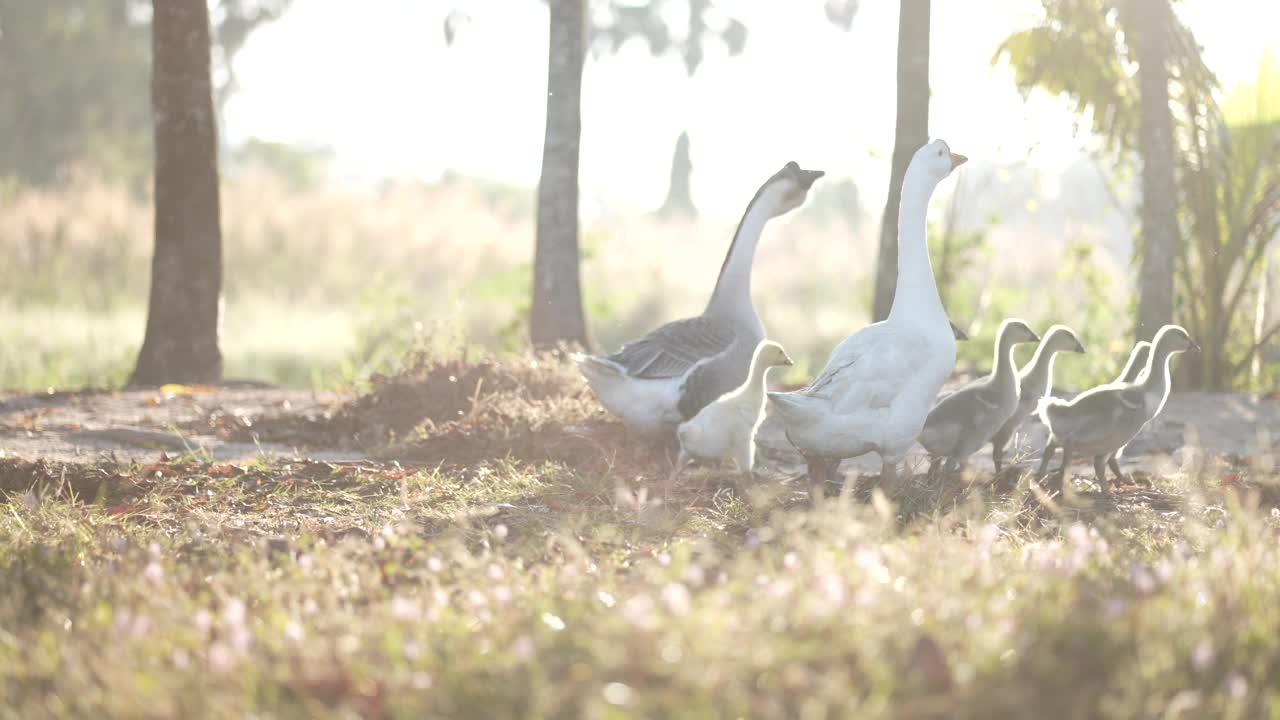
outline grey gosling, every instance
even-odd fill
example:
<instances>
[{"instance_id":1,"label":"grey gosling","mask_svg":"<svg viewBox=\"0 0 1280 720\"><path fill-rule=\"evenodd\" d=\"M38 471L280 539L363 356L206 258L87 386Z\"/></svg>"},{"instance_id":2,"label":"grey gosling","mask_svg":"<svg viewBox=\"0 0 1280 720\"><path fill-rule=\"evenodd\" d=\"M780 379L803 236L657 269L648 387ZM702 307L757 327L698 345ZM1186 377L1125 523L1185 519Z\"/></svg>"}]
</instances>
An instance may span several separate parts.
<instances>
[{"instance_id":1,"label":"grey gosling","mask_svg":"<svg viewBox=\"0 0 1280 720\"><path fill-rule=\"evenodd\" d=\"M1068 401L1056 398L1045 398L1038 405L1037 414L1049 429L1050 435L1037 475L1042 478L1055 450L1060 446L1063 451L1062 465L1057 472L1054 484L1057 491L1063 491L1067 469L1075 456L1093 456L1096 478L1103 492L1109 494L1111 490L1106 474L1107 460L1134 438L1162 409L1170 391L1170 366L1173 355L1200 348L1182 327L1166 324L1156 336L1146 366L1136 382L1109 383L1089 390Z\"/></svg>"},{"instance_id":2,"label":"grey gosling","mask_svg":"<svg viewBox=\"0 0 1280 720\"><path fill-rule=\"evenodd\" d=\"M1002 322L998 335L991 373L942 398L929 413L918 440L931 456L931 472L936 471L939 461L944 458L959 468L994 435L1016 410L1019 399L1018 379L1013 357L1014 346L1023 342L1037 342L1040 338L1023 320L1011 318Z\"/></svg>"},{"instance_id":3,"label":"grey gosling","mask_svg":"<svg viewBox=\"0 0 1280 720\"><path fill-rule=\"evenodd\" d=\"M1130 383L1137 382L1146 368L1151 346L1151 342L1143 340L1135 344L1124 367L1113 383ZM1123 457L1127 447L1126 444L1107 458L1107 463L1117 480L1123 480L1123 474L1118 463L1118 459Z\"/></svg>"},{"instance_id":4,"label":"grey gosling","mask_svg":"<svg viewBox=\"0 0 1280 720\"><path fill-rule=\"evenodd\" d=\"M1015 412L992 437L992 457L996 474L1001 473L1004 450L1019 427L1035 409L1038 401L1049 394L1052 388L1052 377L1054 357L1059 352L1083 353L1084 349L1078 338L1070 328L1064 325L1054 325L1046 332L1029 362L1019 373L1019 384L1018 403Z\"/></svg>"}]
</instances>

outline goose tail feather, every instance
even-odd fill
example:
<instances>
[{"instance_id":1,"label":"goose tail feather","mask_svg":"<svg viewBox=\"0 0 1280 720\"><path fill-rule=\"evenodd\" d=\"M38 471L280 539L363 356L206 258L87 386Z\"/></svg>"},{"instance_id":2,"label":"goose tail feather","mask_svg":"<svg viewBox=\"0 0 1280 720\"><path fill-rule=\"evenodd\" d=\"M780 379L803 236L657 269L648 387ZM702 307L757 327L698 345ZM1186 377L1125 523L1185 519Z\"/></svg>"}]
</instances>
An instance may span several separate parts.
<instances>
[{"instance_id":1,"label":"goose tail feather","mask_svg":"<svg viewBox=\"0 0 1280 720\"><path fill-rule=\"evenodd\" d=\"M608 382L622 379L626 374L625 369L617 363L607 358L579 353L575 353L570 357L588 381L593 384L598 381Z\"/></svg>"},{"instance_id":2,"label":"goose tail feather","mask_svg":"<svg viewBox=\"0 0 1280 720\"><path fill-rule=\"evenodd\" d=\"M789 424L811 416L816 410L812 398L795 392L769 392L766 397L774 409L781 417L785 423Z\"/></svg>"},{"instance_id":3,"label":"goose tail feather","mask_svg":"<svg viewBox=\"0 0 1280 720\"><path fill-rule=\"evenodd\" d=\"M1059 398L1048 396L1038 400L1034 413L1047 427L1050 426L1050 417L1053 413L1055 408L1067 406L1067 402Z\"/></svg>"}]
</instances>

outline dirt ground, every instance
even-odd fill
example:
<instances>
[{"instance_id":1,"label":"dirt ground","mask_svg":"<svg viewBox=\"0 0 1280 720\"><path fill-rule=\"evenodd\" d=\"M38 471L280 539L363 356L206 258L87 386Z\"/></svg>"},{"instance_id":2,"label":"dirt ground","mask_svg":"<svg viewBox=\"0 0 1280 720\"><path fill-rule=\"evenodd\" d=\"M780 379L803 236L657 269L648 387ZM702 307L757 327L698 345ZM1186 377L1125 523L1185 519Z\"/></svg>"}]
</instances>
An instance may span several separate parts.
<instances>
[{"instance_id":1,"label":"dirt ground","mask_svg":"<svg viewBox=\"0 0 1280 720\"><path fill-rule=\"evenodd\" d=\"M26 394L0 392L0 456L91 463L104 459L151 461L162 451L170 455L203 451L222 462L240 462L262 457L304 457L329 461L357 461L367 459L366 453L343 442L340 447L328 442L273 442L271 432L255 438L255 425L276 418L323 417L337 412L354 398L335 393L268 387L170 387L170 391L94 391L78 393ZM1243 394L1175 393L1159 420L1130 445L1122 465L1153 470L1171 471L1188 460L1187 448L1201 448L1216 455L1270 457L1280 450L1280 400ZM774 421L768 419L761 430L760 443L765 459L784 472L799 463ZM1009 457L1033 460L1044 443L1044 430L1034 418L1026 422ZM878 459L867 457L846 462L845 470L878 470ZM971 459L977 470L991 470L990 451L984 450ZM239 432L219 431L232 423Z\"/></svg>"},{"instance_id":2,"label":"dirt ground","mask_svg":"<svg viewBox=\"0 0 1280 720\"><path fill-rule=\"evenodd\" d=\"M70 462L94 463L108 456L121 460L153 460L160 451L172 455L205 450L219 461L232 462L249 460L264 454L272 457L294 455L294 448L278 443L257 443L221 438L211 430L201 432L208 418L224 416L249 420L284 413L320 414L347 399L335 393L316 393L308 390L262 387L194 387L166 393L153 390L131 391L92 391L80 393L24 394L0 391L0 456ZM310 448L304 454L315 459L337 461L361 459L361 454Z\"/></svg>"}]
</instances>

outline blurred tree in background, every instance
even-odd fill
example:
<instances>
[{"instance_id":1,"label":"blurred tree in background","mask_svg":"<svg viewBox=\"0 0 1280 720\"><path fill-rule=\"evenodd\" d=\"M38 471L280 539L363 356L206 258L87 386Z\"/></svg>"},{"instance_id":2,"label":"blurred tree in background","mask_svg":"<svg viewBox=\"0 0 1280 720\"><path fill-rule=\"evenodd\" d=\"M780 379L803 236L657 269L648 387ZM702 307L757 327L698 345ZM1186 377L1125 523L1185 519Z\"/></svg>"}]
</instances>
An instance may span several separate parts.
<instances>
[{"instance_id":1,"label":"blurred tree in background","mask_svg":"<svg viewBox=\"0 0 1280 720\"><path fill-rule=\"evenodd\" d=\"M553 347L560 343L588 345L581 290L579 255L579 167L581 124L581 82L585 53L587 0L550 0L547 103L542 165L538 190L532 307L530 318L530 338L536 347Z\"/></svg>"},{"instance_id":2,"label":"blurred tree in background","mask_svg":"<svg viewBox=\"0 0 1280 720\"><path fill-rule=\"evenodd\" d=\"M1139 88L1139 153L1142 162L1141 257L1138 280L1138 304L1135 332L1138 339L1151 340L1162 326L1173 322L1173 287L1174 263L1179 251L1180 240L1176 214L1177 194L1174 176L1175 158L1169 88L1169 58L1178 24L1168 0L1130 0L1120 6L1126 37L1132 37L1138 66L1137 77ZM1196 89L1200 83L1192 83L1188 89Z\"/></svg>"},{"instance_id":3,"label":"blurred tree in background","mask_svg":"<svg viewBox=\"0 0 1280 720\"><path fill-rule=\"evenodd\" d=\"M1148 337L1158 324L1172 320L1186 325L1205 350L1181 363L1181 374L1197 387L1221 390L1232 386L1278 330L1260 327L1260 319L1243 312L1246 299L1259 299L1267 250L1280 222L1280 200L1276 167L1280 138L1276 133L1276 72L1264 67L1255 88L1229 94L1227 114L1219 106L1218 82L1204 63L1192 32L1181 22L1167 0L1042 0L1046 17L1040 25L1012 34L997 50L993 62L1007 56L1021 90L1039 88L1072 98L1123 164L1139 158L1142 165L1142 230L1137 245L1140 262L1137 334ZM1127 69L1137 65L1136 76Z\"/></svg>"},{"instance_id":4,"label":"blurred tree in background","mask_svg":"<svg viewBox=\"0 0 1280 720\"><path fill-rule=\"evenodd\" d=\"M206 0L154 0L154 15L151 29L153 50L151 92L154 123L155 171L155 247L145 339L130 386L212 382L222 378L222 359L219 347L222 268L219 189L217 162L217 124L213 101L210 24Z\"/></svg>"},{"instance_id":5,"label":"blurred tree in background","mask_svg":"<svg viewBox=\"0 0 1280 720\"><path fill-rule=\"evenodd\" d=\"M151 4L145 0L0 0L0 177L11 177L28 184L47 184L59 180L71 167L83 163L108 176L141 183L151 168L150 113L147 84L150 71L150 42ZM254 30L284 13L292 0L218 0L211 5L214 46L212 59L216 97L221 106L233 93L236 87L232 61Z\"/></svg>"},{"instance_id":6,"label":"blurred tree in background","mask_svg":"<svg viewBox=\"0 0 1280 720\"><path fill-rule=\"evenodd\" d=\"M617 53L629 40L639 39L644 41L651 55L658 58L674 54L682 62L687 77L692 78L702 63L708 46L714 42L722 44L730 56L739 55L745 47L748 33L744 22L725 13L711 0L648 0L642 3L608 0L597 12L592 26L593 48L599 52ZM697 217L691 190L692 160L688 133L684 130L676 140L668 194L658 214L662 217ZM667 18L679 18L672 23Z\"/></svg>"}]
</instances>

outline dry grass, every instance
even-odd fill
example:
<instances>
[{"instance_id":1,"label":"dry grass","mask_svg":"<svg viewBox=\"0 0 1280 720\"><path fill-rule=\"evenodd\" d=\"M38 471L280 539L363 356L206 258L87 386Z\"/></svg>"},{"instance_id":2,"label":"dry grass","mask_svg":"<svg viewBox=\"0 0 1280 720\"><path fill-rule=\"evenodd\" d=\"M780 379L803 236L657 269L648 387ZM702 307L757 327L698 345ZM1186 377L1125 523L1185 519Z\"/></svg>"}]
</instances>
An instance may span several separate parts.
<instances>
[{"instance_id":1,"label":"dry grass","mask_svg":"<svg viewBox=\"0 0 1280 720\"><path fill-rule=\"evenodd\" d=\"M549 438L599 415L575 378L559 362L418 359L327 419L260 421L327 440L347 434L388 443L406 456L398 461L328 463L292 458L228 466L193 455L144 465L0 462L0 718L85 717L809 717L984 718L1266 717L1277 709L1280 514L1259 491L1275 474L1239 458L1201 464L1194 475L1150 478L1155 486L1043 508L1018 489L1002 496L979 484L911 478L867 504L841 499L813 512L801 487L768 480L743 497L713 471L662 498L665 461L601 434L592 451L555 452ZM629 458L626 463L599 462L601 448Z\"/></svg>"}]
</instances>

